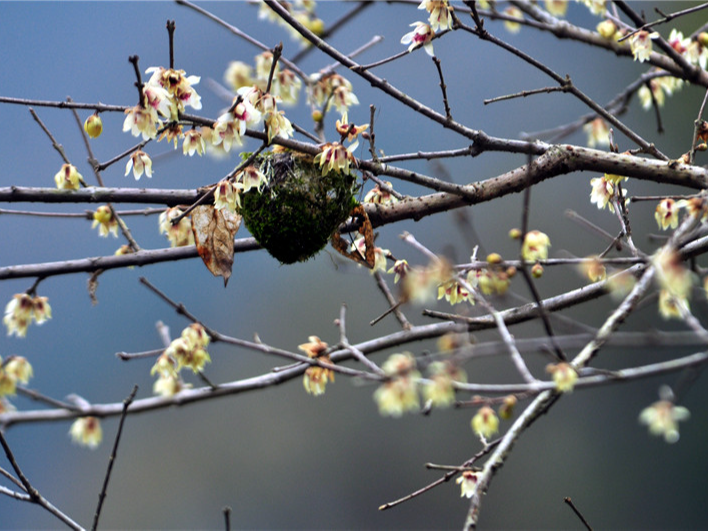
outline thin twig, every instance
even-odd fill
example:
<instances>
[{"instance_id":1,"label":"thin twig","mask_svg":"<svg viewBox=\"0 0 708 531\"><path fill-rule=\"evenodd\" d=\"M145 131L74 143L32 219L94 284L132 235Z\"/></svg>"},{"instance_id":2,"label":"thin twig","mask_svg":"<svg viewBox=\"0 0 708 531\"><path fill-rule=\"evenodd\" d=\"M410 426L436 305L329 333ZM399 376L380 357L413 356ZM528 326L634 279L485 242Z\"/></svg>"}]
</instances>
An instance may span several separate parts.
<instances>
[{"instance_id":1,"label":"thin twig","mask_svg":"<svg viewBox=\"0 0 708 531\"><path fill-rule=\"evenodd\" d=\"M102 488L99 494L99 501L96 510L91 530L94 531L97 529L100 516L106 496L107 489L110 479L112 471L117 455L118 448L126 416L129 408L135 397L139 387L135 385L131 393L123 402L123 407L112 451L110 457Z\"/></svg>"}]
</instances>

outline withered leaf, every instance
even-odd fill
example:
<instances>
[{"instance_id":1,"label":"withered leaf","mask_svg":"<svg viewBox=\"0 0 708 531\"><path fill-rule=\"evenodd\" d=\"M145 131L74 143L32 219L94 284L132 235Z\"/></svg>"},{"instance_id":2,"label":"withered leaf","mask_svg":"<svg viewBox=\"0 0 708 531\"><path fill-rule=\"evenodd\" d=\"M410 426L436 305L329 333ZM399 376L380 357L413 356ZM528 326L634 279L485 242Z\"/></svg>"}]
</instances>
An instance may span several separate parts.
<instances>
[{"instance_id":1,"label":"withered leaf","mask_svg":"<svg viewBox=\"0 0 708 531\"><path fill-rule=\"evenodd\" d=\"M228 282L232 270L234 250L234 238L241 224L241 215L231 212L226 209L216 210L213 205L199 205L192 211L192 228L198 253L213 276L223 276L225 287Z\"/></svg>"}]
</instances>

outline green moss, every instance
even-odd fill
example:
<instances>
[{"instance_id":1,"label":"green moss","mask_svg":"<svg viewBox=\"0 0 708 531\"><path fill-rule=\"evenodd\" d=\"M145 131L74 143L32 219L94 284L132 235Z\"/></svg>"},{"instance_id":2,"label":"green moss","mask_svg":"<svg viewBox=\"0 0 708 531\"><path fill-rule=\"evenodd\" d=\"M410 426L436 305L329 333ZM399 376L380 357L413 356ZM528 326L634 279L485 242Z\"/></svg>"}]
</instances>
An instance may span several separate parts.
<instances>
[{"instance_id":1,"label":"green moss","mask_svg":"<svg viewBox=\"0 0 708 531\"><path fill-rule=\"evenodd\" d=\"M253 188L241 197L241 213L247 228L260 244L274 257L284 264L306 261L326 246L327 242L338 226L346 220L356 203L354 196L356 192L355 177L332 170L323 176L319 168L312 161L289 153L279 153L260 156L256 162L270 182L260 193Z\"/></svg>"}]
</instances>

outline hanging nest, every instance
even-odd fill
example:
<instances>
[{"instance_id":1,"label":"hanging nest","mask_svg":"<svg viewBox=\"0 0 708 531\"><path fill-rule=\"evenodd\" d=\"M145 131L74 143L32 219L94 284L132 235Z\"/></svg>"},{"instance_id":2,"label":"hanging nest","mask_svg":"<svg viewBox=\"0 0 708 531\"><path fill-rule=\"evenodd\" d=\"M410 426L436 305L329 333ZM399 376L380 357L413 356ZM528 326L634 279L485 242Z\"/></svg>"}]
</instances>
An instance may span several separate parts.
<instances>
[{"instance_id":1,"label":"hanging nest","mask_svg":"<svg viewBox=\"0 0 708 531\"><path fill-rule=\"evenodd\" d=\"M349 216L353 208L358 204L355 198L357 189L355 176L337 171L330 171L324 175L311 157L285 152L281 153L271 153L258 157L254 163L266 176L268 183L261 192L251 189L241 197L241 214L248 229L262 247L283 264L307 261L324 248L332 235Z\"/></svg>"}]
</instances>

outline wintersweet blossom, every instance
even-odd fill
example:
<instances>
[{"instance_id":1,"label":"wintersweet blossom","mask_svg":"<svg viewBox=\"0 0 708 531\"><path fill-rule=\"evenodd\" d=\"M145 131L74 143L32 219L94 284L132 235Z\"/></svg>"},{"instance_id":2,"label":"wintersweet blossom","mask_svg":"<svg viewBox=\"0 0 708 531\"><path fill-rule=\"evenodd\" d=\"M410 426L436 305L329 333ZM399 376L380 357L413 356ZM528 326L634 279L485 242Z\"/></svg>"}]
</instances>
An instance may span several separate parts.
<instances>
[{"instance_id":1,"label":"wintersweet blossom","mask_svg":"<svg viewBox=\"0 0 708 531\"><path fill-rule=\"evenodd\" d=\"M455 278L448 280L438 287L438 300L442 299L443 297L452 305L469 300L470 294Z\"/></svg>"},{"instance_id":2,"label":"wintersweet blossom","mask_svg":"<svg viewBox=\"0 0 708 531\"><path fill-rule=\"evenodd\" d=\"M683 319L683 312L687 312L690 310L687 299L680 299L676 297L667 289L660 289L659 294L658 307L659 313L663 319L667 320L672 319Z\"/></svg>"},{"instance_id":3,"label":"wintersweet blossom","mask_svg":"<svg viewBox=\"0 0 708 531\"><path fill-rule=\"evenodd\" d=\"M160 67L151 67L146 70L146 74L152 74L147 85L163 87L170 95L170 117L172 121L176 121L180 112L184 112L185 106L189 106L196 110L202 109L201 98L192 87L200 82L200 77L196 76L186 76L184 70L167 69Z\"/></svg>"},{"instance_id":4,"label":"wintersweet blossom","mask_svg":"<svg viewBox=\"0 0 708 531\"><path fill-rule=\"evenodd\" d=\"M494 410L489 406L483 406L478 411L471 421L472 428L475 434L484 439L488 439L498 432L499 420Z\"/></svg>"},{"instance_id":5,"label":"wintersweet blossom","mask_svg":"<svg viewBox=\"0 0 708 531\"><path fill-rule=\"evenodd\" d=\"M394 283L398 283L401 278L405 278L406 274L410 269L410 267L405 259L400 260L396 260L393 267L392 267L386 272L389 274L395 273Z\"/></svg>"},{"instance_id":6,"label":"wintersweet blossom","mask_svg":"<svg viewBox=\"0 0 708 531\"><path fill-rule=\"evenodd\" d=\"M43 324L47 320L51 318L51 308L47 301L47 297L32 297L26 293L15 294L5 308L3 322L7 328L7 332L8 336L13 334L19 337L25 337L27 332L28 327L32 321L39 325Z\"/></svg>"},{"instance_id":7,"label":"wintersweet blossom","mask_svg":"<svg viewBox=\"0 0 708 531\"><path fill-rule=\"evenodd\" d=\"M243 188L243 194L254 188L260 193L262 192L264 186L268 186L268 181L264 173L260 169L253 165L249 165L241 170L237 176L237 182L241 183Z\"/></svg>"},{"instance_id":8,"label":"wintersweet blossom","mask_svg":"<svg viewBox=\"0 0 708 531\"><path fill-rule=\"evenodd\" d=\"M252 86L254 82L253 72L253 68L249 65L241 61L234 61L230 62L224 75L224 81L235 93L242 87Z\"/></svg>"},{"instance_id":9,"label":"wintersweet blossom","mask_svg":"<svg viewBox=\"0 0 708 531\"><path fill-rule=\"evenodd\" d=\"M177 375L178 373L176 360L166 353L166 351L164 351L157 359L150 372L151 376L155 374L164 375L164 376L171 375Z\"/></svg>"},{"instance_id":10,"label":"wintersweet blossom","mask_svg":"<svg viewBox=\"0 0 708 531\"><path fill-rule=\"evenodd\" d=\"M175 122L174 122L164 128L158 139L158 143L159 142L166 138L168 145L171 141L174 145L174 149L176 149L179 141L184 135L182 126Z\"/></svg>"},{"instance_id":11,"label":"wintersweet blossom","mask_svg":"<svg viewBox=\"0 0 708 531\"><path fill-rule=\"evenodd\" d=\"M514 6L509 6L504 10L503 14L514 19L523 20L523 13L518 7ZM521 30L521 25L519 22L515 22L511 20L505 20L504 23L505 28L511 33L517 33Z\"/></svg>"},{"instance_id":12,"label":"wintersweet blossom","mask_svg":"<svg viewBox=\"0 0 708 531\"><path fill-rule=\"evenodd\" d=\"M73 442L83 446L87 446L91 449L96 449L102 440L102 429L98 418L91 416L77 418L72 425L69 432Z\"/></svg>"},{"instance_id":13,"label":"wintersweet blossom","mask_svg":"<svg viewBox=\"0 0 708 531\"><path fill-rule=\"evenodd\" d=\"M662 288L667 290L679 300L687 300L690 296L694 280L693 273L683 265L682 259L678 252L662 247L652 258L652 262L656 269L657 279Z\"/></svg>"},{"instance_id":14,"label":"wintersweet blossom","mask_svg":"<svg viewBox=\"0 0 708 531\"><path fill-rule=\"evenodd\" d=\"M583 130L587 133L587 143L588 147L593 148L597 146L609 146L610 142L610 130L605 120L599 117L598 117L583 126Z\"/></svg>"},{"instance_id":15,"label":"wintersweet blossom","mask_svg":"<svg viewBox=\"0 0 708 531\"><path fill-rule=\"evenodd\" d=\"M639 421L647 425L651 434L657 436L662 435L667 443L676 443L679 439L678 422L690 419L690 413L688 409L684 407L674 405L672 401L666 400L660 400L640 412Z\"/></svg>"},{"instance_id":16,"label":"wintersweet blossom","mask_svg":"<svg viewBox=\"0 0 708 531\"><path fill-rule=\"evenodd\" d=\"M374 398L378 405L380 414L399 417L404 413L410 411L418 411L420 407L417 389L417 384L420 378L420 374L416 368L415 358L408 352L391 355L381 367L390 379L381 385L374 393Z\"/></svg>"},{"instance_id":17,"label":"wintersweet blossom","mask_svg":"<svg viewBox=\"0 0 708 531\"><path fill-rule=\"evenodd\" d=\"M596 29L599 35L608 40L618 38L618 29L616 25L611 20L607 19L597 24Z\"/></svg>"},{"instance_id":18,"label":"wintersweet blossom","mask_svg":"<svg viewBox=\"0 0 708 531\"><path fill-rule=\"evenodd\" d=\"M428 368L429 378L423 387L423 395L426 402L430 402L432 406L443 408L448 407L454 403L455 397L455 390L452 382L456 382L467 383L467 377L465 371L459 368L453 363L449 361L437 361L430 364Z\"/></svg>"},{"instance_id":19,"label":"wintersweet blossom","mask_svg":"<svg viewBox=\"0 0 708 531\"><path fill-rule=\"evenodd\" d=\"M471 286L476 287L485 295L502 295L507 292L511 282L511 273L515 274L515 269L511 268L501 270L496 268L492 269L483 268L479 269L474 269L469 272L467 276L467 281ZM472 298L469 302L474 302Z\"/></svg>"},{"instance_id":20,"label":"wintersweet blossom","mask_svg":"<svg viewBox=\"0 0 708 531\"><path fill-rule=\"evenodd\" d=\"M317 396L324 394L326 385L328 381L334 382L334 370L312 364L305 372L303 380L303 386L308 393ZM319 359L331 364L330 357L325 354L329 345L325 342L321 341L319 337L313 335L308 338L310 342L299 345L298 349L306 353L309 358L315 359Z\"/></svg>"},{"instance_id":21,"label":"wintersweet blossom","mask_svg":"<svg viewBox=\"0 0 708 531\"><path fill-rule=\"evenodd\" d=\"M266 113L264 118L264 122L267 128L268 140L269 144L274 137L287 138L294 136L294 130L292 124L285 116L283 111L274 110Z\"/></svg>"},{"instance_id":22,"label":"wintersweet blossom","mask_svg":"<svg viewBox=\"0 0 708 531\"><path fill-rule=\"evenodd\" d=\"M579 267L582 274L592 282L597 282L606 279L606 269L601 260L596 256L591 256L582 261Z\"/></svg>"},{"instance_id":23,"label":"wintersweet blossom","mask_svg":"<svg viewBox=\"0 0 708 531\"><path fill-rule=\"evenodd\" d=\"M428 11L430 25L433 31L437 31L439 29L452 29L452 14L453 8L449 5L448 0L423 0L417 9L424 9Z\"/></svg>"},{"instance_id":24,"label":"wintersweet blossom","mask_svg":"<svg viewBox=\"0 0 708 531\"><path fill-rule=\"evenodd\" d=\"M66 163L61 166L60 171L55 174L54 178L57 188L63 190L77 190L80 188L80 184L83 182L83 178L74 165Z\"/></svg>"},{"instance_id":25,"label":"wintersweet blossom","mask_svg":"<svg viewBox=\"0 0 708 531\"><path fill-rule=\"evenodd\" d=\"M172 341L164 353L177 361L177 371L181 370L184 367L188 367L195 373L200 372L211 359L209 355L202 345L196 344L190 341L189 338L183 335Z\"/></svg>"},{"instance_id":26,"label":"wintersweet blossom","mask_svg":"<svg viewBox=\"0 0 708 531\"><path fill-rule=\"evenodd\" d=\"M521 253L524 260L528 262L535 262L541 260L546 260L548 257L548 248L551 246L550 239L545 233L537 230L533 230L526 233L522 247Z\"/></svg>"},{"instance_id":27,"label":"wintersweet blossom","mask_svg":"<svg viewBox=\"0 0 708 531\"><path fill-rule=\"evenodd\" d=\"M337 120L335 124L337 132L342 136L342 142L345 139L351 142L356 139L359 134L369 128L369 124L358 126L348 122L348 112L345 110L340 120Z\"/></svg>"},{"instance_id":28,"label":"wintersweet blossom","mask_svg":"<svg viewBox=\"0 0 708 531\"><path fill-rule=\"evenodd\" d=\"M409 45L408 51L411 52L422 45L429 56L434 56L434 52L432 43L432 39L435 34L432 28L427 23L421 22L416 22L409 25L415 28L414 30L404 35L401 39L400 44Z\"/></svg>"},{"instance_id":29,"label":"wintersweet blossom","mask_svg":"<svg viewBox=\"0 0 708 531\"><path fill-rule=\"evenodd\" d=\"M201 156L204 154L206 147L200 131L197 129L192 129L185 134L183 142L183 154L191 157L195 152Z\"/></svg>"},{"instance_id":30,"label":"wintersweet blossom","mask_svg":"<svg viewBox=\"0 0 708 531\"><path fill-rule=\"evenodd\" d=\"M171 99L171 95L166 89L159 85L146 84L143 89L144 103L144 108L149 108L166 118L171 118L172 110Z\"/></svg>"},{"instance_id":31,"label":"wintersweet blossom","mask_svg":"<svg viewBox=\"0 0 708 531\"><path fill-rule=\"evenodd\" d=\"M241 208L240 196L243 186L241 183L235 183L228 180L222 180L217 185L214 191L214 205L217 210L227 209L228 211L235 212L237 207Z\"/></svg>"},{"instance_id":32,"label":"wintersweet blossom","mask_svg":"<svg viewBox=\"0 0 708 531\"><path fill-rule=\"evenodd\" d=\"M171 397L179 393L184 389L191 387L190 385L184 383L179 376L168 374L160 374L153 385L153 394L164 397Z\"/></svg>"},{"instance_id":33,"label":"wintersweet blossom","mask_svg":"<svg viewBox=\"0 0 708 531\"><path fill-rule=\"evenodd\" d=\"M387 249L383 249L379 247L374 247L375 262L369 273L373 274L377 271L386 272L387 262L387 257L391 252ZM366 246L365 239L363 236L356 239L351 246L351 252L357 251L363 259L366 257Z\"/></svg>"},{"instance_id":34,"label":"wintersweet blossom","mask_svg":"<svg viewBox=\"0 0 708 531\"><path fill-rule=\"evenodd\" d=\"M288 105L293 105L297 103L302 85L301 79L292 71L288 69L284 69L276 74L273 81L273 90L276 95L280 97L283 104Z\"/></svg>"},{"instance_id":35,"label":"wintersweet blossom","mask_svg":"<svg viewBox=\"0 0 708 531\"><path fill-rule=\"evenodd\" d=\"M126 117L123 126L123 132L130 131L132 135L136 137L142 135L143 141L157 137L157 129L161 124L155 109L151 107L147 109L140 106L136 106L125 111Z\"/></svg>"},{"instance_id":36,"label":"wintersweet blossom","mask_svg":"<svg viewBox=\"0 0 708 531\"><path fill-rule=\"evenodd\" d=\"M570 363L563 362L556 364L551 364L546 367L546 372L551 374L556 386L557 391L565 393L571 393L578 378L578 373Z\"/></svg>"},{"instance_id":37,"label":"wintersweet blossom","mask_svg":"<svg viewBox=\"0 0 708 531\"><path fill-rule=\"evenodd\" d=\"M566 15L568 4L568 0L545 0L544 3L545 9L552 15L558 17L562 17Z\"/></svg>"},{"instance_id":38,"label":"wintersweet blossom","mask_svg":"<svg viewBox=\"0 0 708 531\"><path fill-rule=\"evenodd\" d=\"M631 50L635 60L639 62L647 61L650 57L652 52L652 39L659 38L659 33L655 32L650 33L649 31L641 30L635 33L629 38Z\"/></svg>"},{"instance_id":39,"label":"wintersweet blossom","mask_svg":"<svg viewBox=\"0 0 708 531\"><path fill-rule=\"evenodd\" d=\"M99 235L106 238L110 232L115 237L117 237L118 229L118 222L112 209L107 205L103 205L98 207L96 211L93 214L93 218L92 229L98 227L99 229Z\"/></svg>"},{"instance_id":40,"label":"wintersweet blossom","mask_svg":"<svg viewBox=\"0 0 708 531\"><path fill-rule=\"evenodd\" d=\"M652 79L648 81L649 89L645 84L640 87L637 94L643 109L646 110L650 109L655 101L658 107L663 107L665 100L665 93L661 86L657 81L657 79Z\"/></svg>"},{"instance_id":41,"label":"wintersweet blossom","mask_svg":"<svg viewBox=\"0 0 708 531\"><path fill-rule=\"evenodd\" d=\"M592 188L591 193L591 203L597 204L598 209L603 209L609 206L609 210L614 213L614 207L612 200L615 195L615 188L611 182L604 177L600 178L593 178L590 182Z\"/></svg>"},{"instance_id":42,"label":"wintersweet blossom","mask_svg":"<svg viewBox=\"0 0 708 531\"><path fill-rule=\"evenodd\" d=\"M467 470L462 473L462 475L456 479L456 483L460 484L461 490L461 497L471 498L474 494L478 480L478 476L476 472Z\"/></svg>"},{"instance_id":43,"label":"wintersweet blossom","mask_svg":"<svg viewBox=\"0 0 708 531\"><path fill-rule=\"evenodd\" d=\"M136 182L145 173L146 177L151 178L152 176L152 162L148 154L141 150L137 150L132 154L126 165L125 177L132 171Z\"/></svg>"},{"instance_id":44,"label":"wintersweet blossom","mask_svg":"<svg viewBox=\"0 0 708 531\"><path fill-rule=\"evenodd\" d=\"M327 143L321 147L321 152L316 155L314 159L315 164L319 164L323 176L330 171L338 171L344 173L350 173L350 165L356 165L356 161L352 153L358 145L358 141L346 148L341 144L337 142Z\"/></svg>"},{"instance_id":45,"label":"wintersweet blossom","mask_svg":"<svg viewBox=\"0 0 708 531\"><path fill-rule=\"evenodd\" d=\"M23 384L27 384L33 375L33 369L30 363L25 357L13 355L13 356L8 357L4 364L2 362L2 370L13 379L18 382Z\"/></svg>"},{"instance_id":46,"label":"wintersweet blossom","mask_svg":"<svg viewBox=\"0 0 708 531\"><path fill-rule=\"evenodd\" d=\"M4 369L0 365L0 398L4 399L6 395L15 395L16 391L17 381L10 375L6 373Z\"/></svg>"},{"instance_id":47,"label":"wintersweet blossom","mask_svg":"<svg viewBox=\"0 0 708 531\"><path fill-rule=\"evenodd\" d=\"M580 0L584 5L589 8L593 15L604 15L606 12L606 0Z\"/></svg>"},{"instance_id":48,"label":"wintersweet blossom","mask_svg":"<svg viewBox=\"0 0 708 531\"><path fill-rule=\"evenodd\" d=\"M396 203L400 200L392 193L378 184L374 188L367 193L364 198L364 203L385 204L392 204ZM383 181L384 186L390 190L394 189L389 181Z\"/></svg>"},{"instance_id":49,"label":"wintersweet blossom","mask_svg":"<svg viewBox=\"0 0 708 531\"><path fill-rule=\"evenodd\" d=\"M176 247L194 245L194 238L191 221L188 216L182 217L178 223L172 223L172 220L182 215L183 211L178 207L172 207L161 213L159 217L159 232L165 234L170 242L171 247Z\"/></svg>"},{"instance_id":50,"label":"wintersweet blossom","mask_svg":"<svg viewBox=\"0 0 708 531\"><path fill-rule=\"evenodd\" d=\"M686 202L682 200L678 201L670 198L664 198L657 206L655 212L655 219L660 229L665 230L669 228L673 229L677 228L679 221L679 212L686 204Z\"/></svg>"},{"instance_id":51,"label":"wintersweet blossom","mask_svg":"<svg viewBox=\"0 0 708 531\"><path fill-rule=\"evenodd\" d=\"M351 106L359 104L359 100L354 93L351 83L341 75L334 73L323 75L317 74L311 77L312 86L309 101L318 106L322 106L326 103L326 109L328 110L334 105L341 114Z\"/></svg>"}]
</instances>

